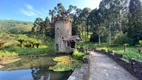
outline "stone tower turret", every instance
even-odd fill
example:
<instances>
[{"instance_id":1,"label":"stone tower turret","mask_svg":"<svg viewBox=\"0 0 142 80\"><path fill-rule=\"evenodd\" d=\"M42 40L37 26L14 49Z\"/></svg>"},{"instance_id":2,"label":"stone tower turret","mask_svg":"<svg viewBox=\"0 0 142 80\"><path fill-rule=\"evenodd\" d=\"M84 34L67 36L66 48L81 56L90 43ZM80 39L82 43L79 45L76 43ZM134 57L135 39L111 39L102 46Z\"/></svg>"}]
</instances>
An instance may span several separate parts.
<instances>
[{"instance_id":1,"label":"stone tower turret","mask_svg":"<svg viewBox=\"0 0 142 80\"><path fill-rule=\"evenodd\" d=\"M54 22L55 30L55 47L56 45L55 49L56 53L69 53L73 51L75 47L75 41L78 39L74 36L72 36L72 19L71 21L70 17L64 17L66 16L62 17L57 17Z\"/></svg>"}]
</instances>

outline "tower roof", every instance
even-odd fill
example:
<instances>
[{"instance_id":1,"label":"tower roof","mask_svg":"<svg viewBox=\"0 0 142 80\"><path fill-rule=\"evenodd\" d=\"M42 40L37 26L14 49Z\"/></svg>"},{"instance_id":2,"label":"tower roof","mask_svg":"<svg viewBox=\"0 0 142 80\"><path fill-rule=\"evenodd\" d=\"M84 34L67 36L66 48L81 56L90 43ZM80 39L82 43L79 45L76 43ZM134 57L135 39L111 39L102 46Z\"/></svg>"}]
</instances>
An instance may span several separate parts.
<instances>
[{"instance_id":1,"label":"tower roof","mask_svg":"<svg viewBox=\"0 0 142 80\"><path fill-rule=\"evenodd\" d=\"M80 40L80 39L78 35L74 35L74 36L69 37L71 38L64 39L64 41L70 41L68 42L74 41L75 42Z\"/></svg>"}]
</instances>

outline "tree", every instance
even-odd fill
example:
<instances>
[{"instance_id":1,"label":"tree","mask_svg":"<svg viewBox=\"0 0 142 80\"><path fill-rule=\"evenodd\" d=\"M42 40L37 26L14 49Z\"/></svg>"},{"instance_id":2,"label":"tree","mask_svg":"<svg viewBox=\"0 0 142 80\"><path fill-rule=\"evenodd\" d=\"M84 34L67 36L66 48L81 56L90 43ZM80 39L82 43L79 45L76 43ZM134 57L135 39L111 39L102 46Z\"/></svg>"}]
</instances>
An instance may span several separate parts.
<instances>
[{"instance_id":1,"label":"tree","mask_svg":"<svg viewBox=\"0 0 142 80\"><path fill-rule=\"evenodd\" d=\"M46 17L44 22L41 18L36 18L35 22L34 23L34 27L33 25L32 31L33 33L38 34L45 35L49 37L54 38L54 31L51 23L48 17Z\"/></svg>"},{"instance_id":2,"label":"tree","mask_svg":"<svg viewBox=\"0 0 142 80\"><path fill-rule=\"evenodd\" d=\"M53 10L49 10L49 14L51 15L51 22L52 32L53 34L51 35L54 35L54 22L55 18L61 17L65 17L69 16L71 19L73 14L72 12L74 9L75 11L77 7L72 5L71 4L67 10L66 10L62 4L60 3L58 3L56 7L55 6Z\"/></svg>"},{"instance_id":3,"label":"tree","mask_svg":"<svg viewBox=\"0 0 142 80\"><path fill-rule=\"evenodd\" d=\"M35 22L34 20L34 25L32 29L33 34L34 33L37 32L41 32L43 26L43 22L42 18L36 18Z\"/></svg>"},{"instance_id":4,"label":"tree","mask_svg":"<svg viewBox=\"0 0 142 80\"><path fill-rule=\"evenodd\" d=\"M94 32L94 31L98 33L98 37L99 45L101 44L101 39L100 38L102 31L103 26L102 28L103 21L102 16L102 15L98 9L94 9L94 11L93 9L88 17L88 21L90 21L88 23L92 26L93 34Z\"/></svg>"},{"instance_id":5,"label":"tree","mask_svg":"<svg viewBox=\"0 0 142 80\"><path fill-rule=\"evenodd\" d=\"M24 46L23 45L23 42L26 40L23 38L18 38L18 40L20 43L20 47Z\"/></svg>"},{"instance_id":6,"label":"tree","mask_svg":"<svg viewBox=\"0 0 142 80\"><path fill-rule=\"evenodd\" d=\"M88 27L89 27L87 23L88 19L87 16L88 18L90 11L91 13L91 9L89 8L84 8L81 12L79 16L77 17L79 17L79 21L78 21L80 26L82 27L81 30L83 30L79 32L83 34L81 34L82 41L84 39L86 41L88 37L88 31L89 33L88 29L89 31ZM87 32L87 33L86 34L86 32Z\"/></svg>"},{"instance_id":7,"label":"tree","mask_svg":"<svg viewBox=\"0 0 142 80\"><path fill-rule=\"evenodd\" d=\"M72 34L75 35L80 35L80 33L78 27L80 23L79 19L80 21L80 18L79 17L82 11L81 9L77 8L74 15L73 16L72 29Z\"/></svg>"},{"instance_id":8,"label":"tree","mask_svg":"<svg viewBox=\"0 0 142 80\"><path fill-rule=\"evenodd\" d=\"M141 24L142 20L142 4L140 0L130 0L129 11L129 21L128 25L129 25L128 33L128 37L129 37L134 40L132 41L134 42L133 45L138 44L139 44L139 40L142 39L142 35L141 37L142 33L142 22Z\"/></svg>"},{"instance_id":9,"label":"tree","mask_svg":"<svg viewBox=\"0 0 142 80\"><path fill-rule=\"evenodd\" d=\"M46 36L50 36L50 37L54 38L54 32L52 28L51 23L48 17L46 17L44 23L45 29L44 27L45 33Z\"/></svg>"},{"instance_id":10,"label":"tree","mask_svg":"<svg viewBox=\"0 0 142 80\"><path fill-rule=\"evenodd\" d=\"M54 18L58 17L71 16L72 15L72 11L77 9L77 7L72 5L70 5L68 9L65 9L63 5L60 3L58 3L56 7L55 6L53 10L49 10L49 14L51 15L53 21L51 22L54 22Z\"/></svg>"},{"instance_id":11,"label":"tree","mask_svg":"<svg viewBox=\"0 0 142 80\"><path fill-rule=\"evenodd\" d=\"M119 31L121 35L123 34L122 29L122 24L121 26L122 20L121 18L122 14L121 15L122 12L125 8L124 4L128 3L127 2L127 0L102 0L100 4L99 8L102 14L104 21L104 23L108 30L108 42L110 46L112 43L112 35L114 35L116 31L117 33Z\"/></svg>"}]
</instances>

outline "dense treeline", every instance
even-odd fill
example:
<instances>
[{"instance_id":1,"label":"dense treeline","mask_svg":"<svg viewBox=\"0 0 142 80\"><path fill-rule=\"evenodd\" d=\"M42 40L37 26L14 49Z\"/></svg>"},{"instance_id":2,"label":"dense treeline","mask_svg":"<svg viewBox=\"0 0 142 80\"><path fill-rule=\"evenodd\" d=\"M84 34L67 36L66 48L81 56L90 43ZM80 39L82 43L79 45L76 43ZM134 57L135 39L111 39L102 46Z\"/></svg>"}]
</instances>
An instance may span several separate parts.
<instances>
[{"instance_id":1,"label":"dense treeline","mask_svg":"<svg viewBox=\"0 0 142 80\"><path fill-rule=\"evenodd\" d=\"M51 20L47 17L44 22L41 18L37 18L34 23L34 28L33 26L32 32L37 33L43 33L47 35L47 36L54 37L54 26L53 21L54 23L54 18L58 16L62 16L64 14L69 14L73 19L72 30L72 34L75 35L79 35L83 41L87 41L89 40L95 42L99 42L99 46L101 43L102 42L106 42L110 45L120 45L125 43L129 43L131 45L139 44L139 40L141 40L142 38L142 4L140 0L102 0L100 3L99 7L98 9L94 9L92 10L89 8L80 9L75 6L70 5L68 10L67 8L67 11L61 3L57 4L57 5L53 10L49 10L49 14L51 15Z\"/></svg>"}]
</instances>

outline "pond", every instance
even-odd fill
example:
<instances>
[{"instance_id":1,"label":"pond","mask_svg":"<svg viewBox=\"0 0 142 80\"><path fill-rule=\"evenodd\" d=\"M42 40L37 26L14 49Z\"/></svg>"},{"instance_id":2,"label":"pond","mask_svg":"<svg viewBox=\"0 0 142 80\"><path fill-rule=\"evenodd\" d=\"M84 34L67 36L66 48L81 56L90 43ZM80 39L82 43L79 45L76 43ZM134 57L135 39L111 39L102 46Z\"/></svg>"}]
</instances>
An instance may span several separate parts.
<instances>
[{"instance_id":1,"label":"pond","mask_svg":"<svg viewBox=\"0 0 142 80\"><path fill-rule=\"evenodd\" d=\"M30 58L32 57L20 57L18 61L6 64L4 64L4 67L0 69L0 80L48 80L50 77L50 80L67 80L67 79L71 74L72 72L71 71L65 72L55 72L48 69L51 66L55 65L57 63L52 60L53 57L38 57L32 58L34 57Z\"/></svg>"}]
</instances>

